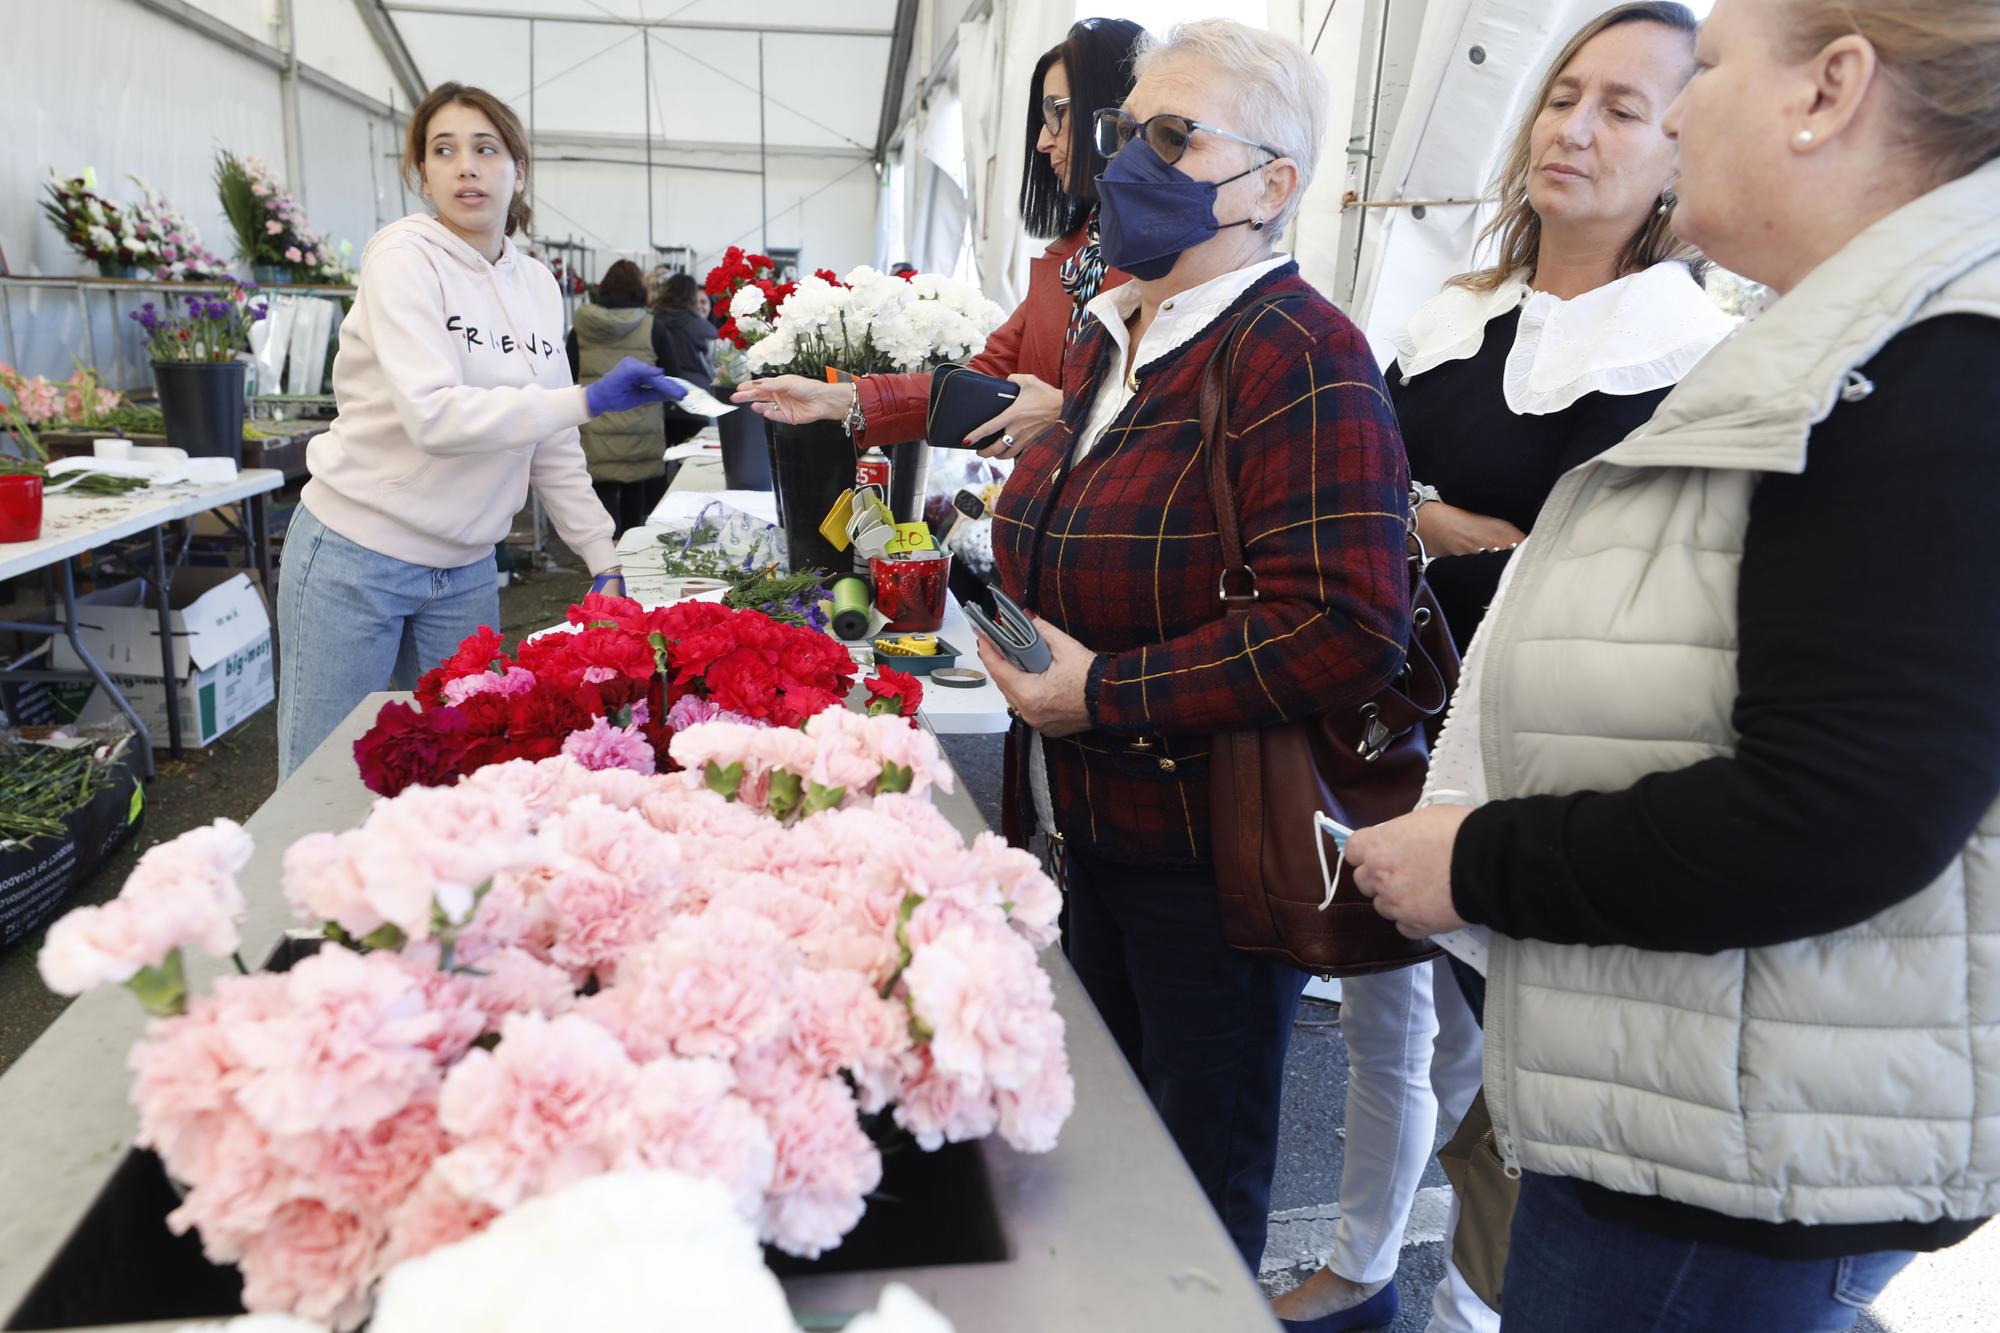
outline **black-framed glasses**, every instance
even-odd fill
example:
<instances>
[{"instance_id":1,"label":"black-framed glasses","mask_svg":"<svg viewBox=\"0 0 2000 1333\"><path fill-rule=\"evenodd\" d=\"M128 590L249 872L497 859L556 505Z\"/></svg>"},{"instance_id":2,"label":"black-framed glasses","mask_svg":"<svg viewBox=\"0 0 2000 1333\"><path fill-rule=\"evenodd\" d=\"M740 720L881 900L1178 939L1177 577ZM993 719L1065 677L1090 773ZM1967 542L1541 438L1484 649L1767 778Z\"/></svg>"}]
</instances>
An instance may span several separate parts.
<instances>
[{"instance_id":1,"label":"black-framed glasses","mask_svg":"<svg viewBox=\"0 0 2000 1333\"><path fill-rule=\"evenodd\" d=\"M1066 97L1044 96L1039 103L1043 123L1050 133L1056 134L1061 132L1067 109L1073 99Z\"/></svg>"},{"instance_id":2,"label":"black-framed glasses","mask_svg":"<svg viewBox=\"0 0 2000 1333\"><path fill-rule=\"evenodd\" d=\"M1139 122L1119 108L1105 108L1095 113L1093 121L1094 144L1098 152L1108 160L1134 138L1140 136L1167 165L1177 163L1186 151L1193 133L1197 130L1249 146L1270 154L1274 160L1290 156L1284 151L1226 130L1173 113L1162 113Z\"/></svg>"}]
</instances>

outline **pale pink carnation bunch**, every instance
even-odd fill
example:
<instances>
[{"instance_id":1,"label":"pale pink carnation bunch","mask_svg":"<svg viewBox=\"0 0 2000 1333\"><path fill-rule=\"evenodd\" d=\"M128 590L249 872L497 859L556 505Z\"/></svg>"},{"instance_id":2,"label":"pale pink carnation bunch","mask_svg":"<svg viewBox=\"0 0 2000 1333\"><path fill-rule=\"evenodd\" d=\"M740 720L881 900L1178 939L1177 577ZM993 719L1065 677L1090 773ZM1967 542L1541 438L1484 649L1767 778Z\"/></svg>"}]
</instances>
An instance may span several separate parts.
<instances>
[{"instance_id":1,"label":"pale pink carnation bunch","mask_svg":"<svg viewBox=\"0 0 2000 1333\"><path fill-rule=\"evenodd\" d=\"M378 946L368 953L331 943L287 972L223 980L179 1017L154 1024L132 1055L141 1138L188 1189L171 1225L198 1228L210 1258L242 1266L250 1308L355 1326L388 1267L476 1233L508 1209L599 1173L664 1167L718 1182L766 1243L809 1257L841 1243L881 1179L881 1157L859 1117L886 1110L926 1148L997 1132L1022 1150L1047 1151L1074 1102L1060 1019L1034 951L1053 937L1057 895L1032 859L984 836L968 848L923 793L950 778L931 738L900 720L832 712L798 730L702 721L675 735L673 758L695 772L661 776L560 757L488 766L452 788L415 788L377 804L358 830L303 839L286 856L284 892L302 919ZM207 830L148 857L128 895L157 883L226 900L248 851ZM845 793L835 807L782 823L757 805L778 773ZM746 773L735 800L708 789L700 771L711 763ZM883 777L902 775L910 794L883 789Z\"/></svg>"}]
</instances>

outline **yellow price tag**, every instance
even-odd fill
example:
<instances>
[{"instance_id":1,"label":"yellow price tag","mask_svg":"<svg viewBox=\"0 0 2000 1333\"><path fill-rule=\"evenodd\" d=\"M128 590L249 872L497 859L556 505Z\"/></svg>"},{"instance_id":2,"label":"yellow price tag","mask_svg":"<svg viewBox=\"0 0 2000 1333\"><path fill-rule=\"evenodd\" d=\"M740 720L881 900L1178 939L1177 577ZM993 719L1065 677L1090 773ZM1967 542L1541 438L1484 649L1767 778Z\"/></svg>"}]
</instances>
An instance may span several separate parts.
<instances>
[{"instance_id":1,"label":"yellow price tag","mask_svg":"<svg viewBox=\"0 0 2000 1333\"><path fill-rule=\"evenodd\" d=\"M854 497L853 490L845 490L819 526L819 532L836 551L844 551L849 547L848 523Z\"/></svg>"},{"instance_id":2,"label":"yellow price tag","mask_svg":"<svg viewBox=\"0 0 2000 1333\"><path fill-rule=\"evenodd\" d=\"M897 523L896 534L888 546L889 554L903 554L936 549L927 524L919 522Z\"/></svg>"}]
</instances>

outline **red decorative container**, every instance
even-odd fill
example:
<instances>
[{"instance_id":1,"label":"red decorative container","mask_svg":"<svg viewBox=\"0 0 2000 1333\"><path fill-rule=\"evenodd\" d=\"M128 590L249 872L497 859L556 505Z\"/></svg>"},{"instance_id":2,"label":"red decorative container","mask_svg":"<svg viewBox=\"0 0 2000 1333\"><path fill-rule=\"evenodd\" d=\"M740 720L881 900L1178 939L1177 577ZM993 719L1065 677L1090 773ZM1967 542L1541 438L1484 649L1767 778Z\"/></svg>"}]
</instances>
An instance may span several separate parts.
<instances>
[{"instance_id":1,"label":"red decorative container","mask_svg":"<svg viewBox=\"0 0 2000 1333\"><path fill-rule=\"evenodd\" d=\"M902 633L935 631L941 626L945 609L951 556L947 554L936 558L899 559L877 558L870 562L870 577L874 585L876 606L888 620L885 630Z\"/></svg>"},{"instance_id":2,"label":"red decorative container","mask_svg":"<svg viewBox=\"0 0 2000 1333\"><path fill-rule=\"evenodd\" d=\"M38 539L41 532L43 509L43 480L41 476L24 474L0 474L0 544L30 542Z\"/></svg>"}]
</instances>

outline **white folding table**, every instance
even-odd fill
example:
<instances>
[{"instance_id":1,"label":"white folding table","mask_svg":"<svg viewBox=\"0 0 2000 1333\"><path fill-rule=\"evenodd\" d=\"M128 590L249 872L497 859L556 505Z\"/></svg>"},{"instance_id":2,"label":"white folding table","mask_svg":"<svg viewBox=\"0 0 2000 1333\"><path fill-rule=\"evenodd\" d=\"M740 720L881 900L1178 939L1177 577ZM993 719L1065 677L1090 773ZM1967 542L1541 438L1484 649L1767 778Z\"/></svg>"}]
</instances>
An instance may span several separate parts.
<instances>
[{"instance_id":1,"label":"white folding table","mask_svg":"<svg viewBox=\"0 0 2000 1333\"><path fill-rule=\"evenodd\" d=\"M243 503L250 564L267 583L269 569L268 534L263 516L263 498L284 485L283 472L271 469L242 470L233 481L204 484L174 483L116 496L79 495L68 491L45 497L42 535L33 542L0 544L0 582L55 566L62 615L60 623L0 620L0 629L50 638L64 637L85 668L83 672L25 668L21 663L0 663L0 680L93 679L130 722L140 740L144 776L153 776L151 733L128 700L93 657L78 635L78 607L72 565L74 558L109 542L150 533L156 577L152 581L158 619L171 755L181 757L183 748L171 637L170 592L173 571L168 562L164 534L167 525L228 505Z\"/></svg>"}]
</instances>

